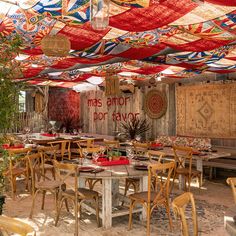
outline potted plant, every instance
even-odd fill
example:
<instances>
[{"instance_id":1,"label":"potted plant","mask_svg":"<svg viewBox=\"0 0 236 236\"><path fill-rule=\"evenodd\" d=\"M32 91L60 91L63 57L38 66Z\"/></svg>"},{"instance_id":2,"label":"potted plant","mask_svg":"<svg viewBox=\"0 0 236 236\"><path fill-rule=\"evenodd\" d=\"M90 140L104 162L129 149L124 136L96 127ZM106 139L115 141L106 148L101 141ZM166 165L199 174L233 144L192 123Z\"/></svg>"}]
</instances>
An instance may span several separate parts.
<instances>
[{"instance_id":1,"label":"potted plant","mask_svg":"<svg viewBox=\"0 0 236 236\"><path fill-rule=\"evenodd\" d=\"M21 38L17 35L14 35L5 37L0 35L0 48L1 52L0 59L0 163L0 214L2 210L1 204L3 204L5 200L5 194L4 196L5 188L5 182L4 173L8 167L8 156L6 150L4 150L3 145L6 140L6 133L17 120L18 106L18 100L20 95L20 91L23 89L22 83L14 81L15 79L20 77L22 73L21 74L20 63L14 58L19 54L22 43Z\"/></svg>"},{"instance_id":2,"label":"potted plant","mask_svg":"<svg viewBox=\"0 0 236 236\"><path fill-rule=\"evenodd\" d=\"M121 128L126 137L131 140L135 140L142 137L140 136L142 135L151 128L149 123L148 122L145 118L135 118L137 119L132 119L128 121L125 123L121 123Z\"/></svg>"}]
</instances>

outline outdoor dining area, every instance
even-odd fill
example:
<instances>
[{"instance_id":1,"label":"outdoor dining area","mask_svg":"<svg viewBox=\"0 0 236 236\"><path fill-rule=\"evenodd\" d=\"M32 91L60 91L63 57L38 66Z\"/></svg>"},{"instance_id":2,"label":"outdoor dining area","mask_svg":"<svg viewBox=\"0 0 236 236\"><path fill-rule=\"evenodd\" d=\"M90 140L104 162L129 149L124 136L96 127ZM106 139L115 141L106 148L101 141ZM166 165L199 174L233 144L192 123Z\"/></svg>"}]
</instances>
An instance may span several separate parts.
<instances>
[{"instance_id":1,"label":"outdoor dining area","mask_svg":"<svg viewBox=\"0 0 236 236\"><path fill-rule=\"evenodd\" d=\"M236 0L132 0L87 0L83 1L71 0L0 0L0 217L0 235L85 236L141 236L164 235L171 236L210 235L215 236L236 235L236 86L236 45Z\"/></svg>"}]
</instances>

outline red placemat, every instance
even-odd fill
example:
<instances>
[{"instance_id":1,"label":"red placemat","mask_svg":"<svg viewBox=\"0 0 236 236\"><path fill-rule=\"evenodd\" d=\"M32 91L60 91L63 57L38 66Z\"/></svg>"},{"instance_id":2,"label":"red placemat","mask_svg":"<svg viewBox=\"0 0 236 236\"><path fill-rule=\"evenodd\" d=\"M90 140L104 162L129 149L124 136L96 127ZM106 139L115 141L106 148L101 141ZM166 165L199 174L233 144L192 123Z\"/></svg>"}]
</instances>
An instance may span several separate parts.
<instances>
[{"instance_id":1,"label":"red placemat","mask_svg":"<svg viewBox=\"0 0 236 236\"><path fill-rule=\"evenodd\" d=\"M3 146L2 145L3 149L8 149L6 150L13 149L17 149L24 148L24 145L18 145L16 146L12 146L6 147L8 146Z\"/></svg>"},{"instance_id":2,"label":"red placemat","mask_svg":"<svg viewBox=\"0 0 236 236\"><path fill-rule=\"evenodd\" d=\"M49 137L55 137L56 135L56 134L43 133L40 135L44 136Z\"/></svg>"},{"instance_id":3,"label":"red placemat","mask_svg":"<svg viewBox=\"0 0 236 236\"><path fill-rule=\"evenodd\" d=\"M99 158L97 162L95 163L100 166L105 166L120 165L126 165L130 164L128 159L125 158L127 157L120 157L120 159L118 160L114 160L110 161L106 158Z\"/></svg>"},{"instance_id":4,"label":"red placemat","mask_svg":"<svg viewBox=\"0 0 236 236\"><path fill-rule=\"evenodd\" d=\"M153 143L152 142L151 147L163 147L163 144L159 143Z\"/></svg>"}]
</instances>

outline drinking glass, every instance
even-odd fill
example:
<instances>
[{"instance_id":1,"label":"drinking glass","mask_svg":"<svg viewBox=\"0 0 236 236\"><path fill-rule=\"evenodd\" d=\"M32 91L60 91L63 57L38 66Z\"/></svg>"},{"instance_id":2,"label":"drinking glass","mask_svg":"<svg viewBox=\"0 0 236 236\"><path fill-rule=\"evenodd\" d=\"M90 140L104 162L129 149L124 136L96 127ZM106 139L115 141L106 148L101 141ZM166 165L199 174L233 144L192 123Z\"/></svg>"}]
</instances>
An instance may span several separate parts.
<instances>
[{"instance_id":1,"label":"drinking glass","mask_svg":"<svg viewBox=\"0 0 236 236\"><path fill-rule=\"evenodd\" d=\"M99 153L95 152L92 154L93 161L94 160L96 163L99 157Z\"/></svg>"}]
</instances>

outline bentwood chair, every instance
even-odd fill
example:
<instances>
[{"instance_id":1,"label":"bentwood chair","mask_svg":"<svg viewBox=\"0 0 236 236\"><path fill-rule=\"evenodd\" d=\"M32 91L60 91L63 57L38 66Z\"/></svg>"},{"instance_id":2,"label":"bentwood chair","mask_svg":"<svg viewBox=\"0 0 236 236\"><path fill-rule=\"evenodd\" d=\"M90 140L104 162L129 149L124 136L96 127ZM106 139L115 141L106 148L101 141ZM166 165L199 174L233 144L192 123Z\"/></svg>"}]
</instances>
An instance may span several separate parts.
<instances>
[{"instance_id":1,"label":"bentwood chair","mask_svg":"<svg viewBox=\"0 0 236 236\"><path fill-rule=\"evenodd\" d=\"M147 156L148 151L149 143L145 143L135 142L133 144L134 149L133 149L135 157L144 158L148 157ZM134 192L137 192L139 188L140 179L138 178L126 178L125 181L125 186L124 195L126 196L128 189L132 186L134 190Z\"/></svg>"},{"instance_id":2,"label":"bentwood chair","mask_svg":"<svg viewBox=\"0 0 236 236\"><path fill-rule=\"evenodd\" d=\"M56 153L56 159L59 160L69 159L70 161L71 157L71 152L70 148L71 142L70 140L59 140L50 142L47 143L53 147L58 147L59 145L59 148Z\"/></svg>"},{"instance_id":3,"label":"bentwood chair","mask_svg":"<svg viewBox=\"0 0 236 236\"><path fill-rule=\"evenodd\" d=\"M35 230L29 225L16 219L9 217L0 215L0 235L4 236L8 236L13 234L12 233L22 236L26 236L30 234L31 235L36 236Z\"/></svg>"},{"instance_id":4,"label":"bentwood chair","mask_svg":"<svg viewBox=\"0 0 236 236\"><path fill-rule=\"evenodd\" d=\"M105 138L103 142L106 149L106 152L108 152L112 150L114 148L119 148L120 146L120 144L118 140L107 140Z\"/></svg>"},{"instance_id":5,"label":"bentwood chair","mask_svg":"<svg viewBox=\"0 0 236 236\"><path fill-rule=\"evenodd\" d=\"M102 150L100 146L96 146L96 147L83 148L81 149L82 155L81 159L82 158L86 158L84 157L84 153L89 154L93 156L94 153L103 154L104 150L103 149ZM94 187L96 183L101 183L102 185L102 179L96 178L97 179L93 178L86 178L85 184L86 183L88 183L89 189L92 190L93 190Z\"/></svg>"},{"instance_id":6,"label":"bentwood chair","mask_svg":"<svg viewBox=\"0 0 236 236\"><path fill-rule=\"evenodd\" d=\"M197 177L199 182L199 188L200 188L202 184L201 181L201 175L202 175L201 171L199 171L195 169L192 168L192 158L193 150L191 147L179 146L173 146L174 156L176 164L176 167L174 171L173 181L173 185L176 178L180 175L184 176L185 190L186 191L187 191L187 187L186 182L188 182L188 191L190 191L190 187L192 178Z\"/></svg>"},{"instance_id":7,"label":"bentwood chair","mask_svg":"<svg viewBox=\"0 0 236 236\"><path fill-rule=\"evenodd\" d=\"M11 187L12 194L12 198L15 199L16 190L17 178L23 176L25 179L25 185L27 190L29 190L29 172L27 156L30 153L31 149L32 148L22 148L18 149L14 149L8 150L9 158L9 169L3 173L9 179Z\"/></svg>"},{"instance_id":8,"label":"bentwood chair","mask_svg":"<svg viewBox=\"0 0 236 236\"><path fill-rule=\"evenodd\" d=\"M163 156L164 158L166 154L164 152L153 150L148 150L147 153L148 157L150 161L153 160L155 160L159 162L160 164L163 160Z\"/></svg>"},{"instance_id":9,"label":"bentwood chair","mask_svg":"<svg viewBox=\"0 0 236 236\"><path fill-rule=\"evenodd\" d=\"M226 183L227 181L227 184L231 186L232 191L235 204L236 204L236 177L232 178L234 177L229 177L231 178L227 178Z\"/></svg>"},{"instance_id":10,"label":"bentwood chair","mask_svg":"<svg viewBox=\"0 0 236 236\"><path fill-rule=\"evenodd\" d=\"M80 157L82 157L83 156L82 149L86 148L90 148L94 147L94 139L88 138L90 139L82 139L74 141L72 142L75 143L76 143L78 147L78 152Z\"/></svg>"},{"instance_id":11,"label":"bentwood chair","mask_svg":"<svg viewBox=\"0 0 236 236\"><path fill-rule=\"evenodd\" d=\"M83 188L78 188L78 178L79 174L77 165L69 163L60 163L54 160L54 164L57 178L62 182L63 182L64 186L59 193L58 204L58 211L57 213L55 225L57 225L62 207L64 201L68 212L69 210L68 205L68 201L72 201L74 206L75 222L75 235L77 236L78 234L78 213L81 212L81 205L83 201L87 200L91 200L95 202L96 215L98 227L99 227L99 213L98 196L99 198L98 192L89 189ZM69 180L69 179L73 178L73 181ZM81 213L80 216L81 218Z\"/></svg>"},{"instance_id":12,"label":"bentwood chair","mask_svg":"<svg viewBox=\"0 0 236 236\"><path fill-rule=\"evenodd\" d=\"M140 192L129 195L130 200L131 200L130 204L129 223L129 231L132 226L132 215L133 209L136 204L141 204L145 207L147 215L147 236L151 235L150 234L150 223L151 215L154 209L162 204L166 209L168 215L170 228L172 229L172 222L170 213L169 196L170 190L169 192L170 179L172 171L174 170L175 164L174 162L163 163L165 164L158 163L149 165L148 170L148 191ZM161 178L165 174L167 178ZM153 186L153 179L155 184ZM155 188L152 187L155 186Z\"/></svg>"},{"instance_id":13,"label":"bentwood chair","mask_svg":"<svg viewBox=\"0 0 236 236\"><path fill-rule=\"evenodd\" d=\"M44 171L45 176L48 170L49 171L50 171L55 181L55 170L53 164L53 160L56 160L56 153L59 147L60 146L41 146L37 148L38 152L42 153L44 162L44 167L43 165Z\"/></svg>"},{"instance_id":14,"label":"bentwood chair","mask_svg":"<svg viewBox=\"0 0 236 236\"><path fill-rule=\"evenodd\" d=\"M32 218L35 205L36 198L39 193L43 193L42 199L42 203L41 207L42 211L44 209L45 197L47 192L49 192L54 195L55 209L57 213L57 202L59 190L62 186L62 181L52 180L45 176L44 165L44 161L42 153L36 153L28 156L30 171L31 171L32 199L32 204L30 214L30 216L28 217Z\"/></svg>"},{"instance_id":15,"label":"bentwood chair","mask_svg":"<svg viewBox=\"0 0 236 236\"><path fill-rule=\"evenodd\" d=\"M191 235L198 236L198 227L197 216L194 198L192 193L188 192L186 192L181 195L175 198L172 203L173 210L176 215L180 217L181 221L182 230L182 234L183 236L187 236ZM193 235L189 233L189 229L187 221L188 218L186 217L185 212L186 206L188 205L191 204L192 212L193 231Z\"/></svg>"},{"instance_id":16,"label":"bentwood chair","mask_svg":"<svg viewBox=\"0 0 236 236\"><path fill-rule=\"evenodd\" d=\"M146 157L147 155L148 148L150 147L150 143L143 143L137 142L133 142L134 151L134 155L137 156L142 157Z\"/></svg>"}]
</instances>

